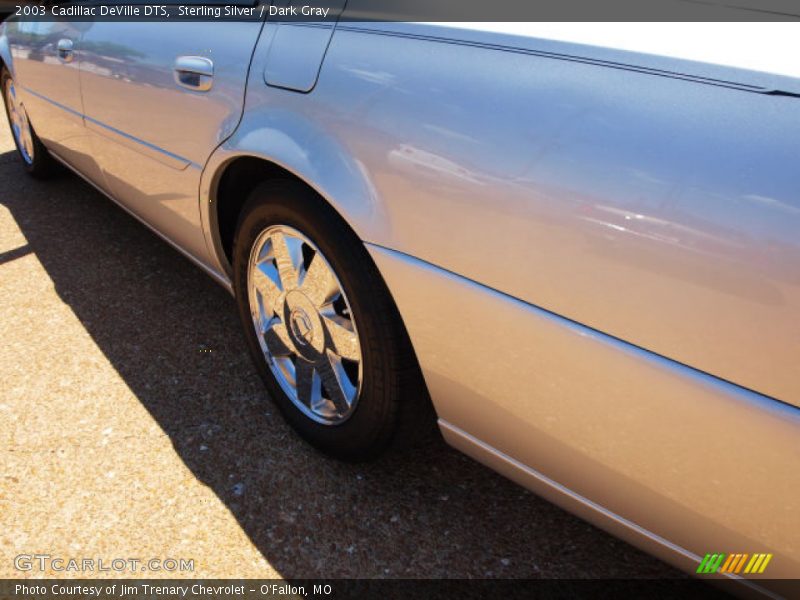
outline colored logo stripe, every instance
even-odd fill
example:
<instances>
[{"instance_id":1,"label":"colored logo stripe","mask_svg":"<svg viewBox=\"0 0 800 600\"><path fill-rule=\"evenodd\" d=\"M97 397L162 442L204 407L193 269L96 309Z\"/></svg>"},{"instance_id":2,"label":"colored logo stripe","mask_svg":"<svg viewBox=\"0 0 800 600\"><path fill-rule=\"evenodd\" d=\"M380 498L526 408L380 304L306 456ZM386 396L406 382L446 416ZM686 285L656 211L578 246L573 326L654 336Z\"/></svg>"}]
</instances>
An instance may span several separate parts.
<instances>
[{"instance_id":1,"label":"colored logo stripe","mask_svg":"<svg viewBox=\"0 0 800 600\"><path fill-rule=\"evenodd\" d=\"M704 558L701 562L696 572L699 573L716 573L725 557L724 552L719 554L706 554Z\"/></svg>"},{"instance_id":2,"label":"colored logo stripe","mask_svg":"<svg viewBox=\"0 0 800 600\"><path fill-rule=\"evenodd\" d=\"M766 553L759 553L751 555L746 553L736 553L727 555L724 553L715 553L713 554L706 554L697 569L696 573L701 574L725 573L736 574L744 573L747 574L759 574L764 572L773 555Z\"/></svg>"},{"instance_id":3,"label":"colored logo stripe","mask_svg":"<svg viewBox=\"0 0 800 600\"><path fill-rule=\"evenodd\" d=\"M746 561L750 556L747 554L734 554L731 561L729 566L726 568L725 564L719 572L726 573L739 573L744 566Z\"/></svg>"},{"instance_id":4,"label":"colored logo stripe","mask_svg":"<svg viewBox=\"0 0 800 600\"><path fill-rule=\"evenodd\" d=\"M771 554L755 554L752 558L745 569L744 573L763 573L767 565L771 559L773 555Z\"/></svg>"}]
</instances>

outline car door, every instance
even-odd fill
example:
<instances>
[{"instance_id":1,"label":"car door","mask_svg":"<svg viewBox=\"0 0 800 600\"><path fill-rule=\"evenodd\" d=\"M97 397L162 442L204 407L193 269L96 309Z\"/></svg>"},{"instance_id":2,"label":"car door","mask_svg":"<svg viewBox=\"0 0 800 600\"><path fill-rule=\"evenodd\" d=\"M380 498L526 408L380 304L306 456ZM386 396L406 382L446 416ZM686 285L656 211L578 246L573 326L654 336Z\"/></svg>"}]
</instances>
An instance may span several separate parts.
<instances>
[{"instance_id":1,"label":"car door","mask_svg":"<svg viewBox=\"0 0 800 600\"><path fill-rule=\"evenodd\" d=\"M99 186L103 184L101 173L93 155L88 133L84 126L78 64L79 47L83 28L85 24L63 20L20 20L12 19L5 25L13 62L13 74L17 88L35 131L48 148Z\"/></svg>"},{"instance_id":2,"label":"car door","mask_svg":"<svg viewBox=\"0 0 800 600\"><path fill-rule=\"evenodd\" d=\"M198 192L202 168L213 150L235 129L242 113L245 86L250 60L263 23L258 21L236 22L98 22L91 23L83 35L80 73L87 127L92 133L93 145L112 193L118 201L195 258L205 263L207 251L200 220Z\"/></svg>"}]
</instances>

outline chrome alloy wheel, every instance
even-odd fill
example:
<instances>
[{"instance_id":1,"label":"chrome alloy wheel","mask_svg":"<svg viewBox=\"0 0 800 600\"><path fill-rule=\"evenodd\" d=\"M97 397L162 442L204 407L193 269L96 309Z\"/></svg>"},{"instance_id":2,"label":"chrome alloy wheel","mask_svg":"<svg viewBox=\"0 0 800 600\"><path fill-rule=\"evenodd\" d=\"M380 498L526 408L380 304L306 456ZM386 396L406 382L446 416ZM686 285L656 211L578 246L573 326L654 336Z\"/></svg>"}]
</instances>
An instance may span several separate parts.
<instances>
[{"instance_id":1,"label":"chrome alloy wheel","mask_svg":"<svg viewBox=\"0 0 800 600\"><path fill-rule=\"evenodd\" d=\"M351 416L357 404L362 380L362 358L358 335L350 305L339 281L326 259L316 246L300 232L288 226L270 226L260 234L253 245L248 263L247 280L249 307L260 345L270 369L285 393L303 413L318 423L329 425L341 424Z\"/></svg>"},{"instance_id":2,"label":"chrome alloy wheel","mask_svg":"<svg viewBox=\"0 0 800 600\"><path fill-rule=\"evenodd\" d=\"M25 110L17 95L15 86L13 80L9 78L6 81L5 95L7 108L13 134L25 162L29 165L33 163L34 151L33 133Z\"/></svg>"}]
</instances>

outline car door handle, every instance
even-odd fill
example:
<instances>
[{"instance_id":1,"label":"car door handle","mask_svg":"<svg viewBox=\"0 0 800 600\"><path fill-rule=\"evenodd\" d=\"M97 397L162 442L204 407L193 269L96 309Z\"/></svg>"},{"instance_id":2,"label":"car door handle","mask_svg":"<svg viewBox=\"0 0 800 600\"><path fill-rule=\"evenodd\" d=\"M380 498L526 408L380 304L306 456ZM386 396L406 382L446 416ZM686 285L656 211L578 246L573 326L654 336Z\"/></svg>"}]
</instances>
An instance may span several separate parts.
<instances>
[{"instance_id":1,"label":"car door handle","mask_svg":"<svg viewBox=\"0 0 800 600\"><path fill-rule=\"evenodd\" d=\"M181 86L196 91L208 91L212 87L214 72L213 62L208 58L196 56L181 56L176 59L174 67L174 75L176 83Z\"/></svg>"},{"instance_id":2,"label":"car door handle","mask_svg":"<svg viewBox=\"0 0 800 600\"><path fill-rule=\"evenodd\" d=\"M67 38L59 40L57 44L57 50L58 58L63 62L67 63L71 62L74 58L74 45L73 41Z\"/></svg>"}]
</instances>

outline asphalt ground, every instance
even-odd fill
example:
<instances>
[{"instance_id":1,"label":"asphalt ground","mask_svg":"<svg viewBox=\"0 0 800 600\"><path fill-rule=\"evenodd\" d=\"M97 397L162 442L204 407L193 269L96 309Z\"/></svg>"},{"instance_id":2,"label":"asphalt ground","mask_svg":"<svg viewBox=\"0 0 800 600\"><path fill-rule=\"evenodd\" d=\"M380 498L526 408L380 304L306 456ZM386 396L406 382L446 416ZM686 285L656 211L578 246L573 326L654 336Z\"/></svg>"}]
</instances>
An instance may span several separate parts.
<instances>
[{"instance_id":1,"label":"asphalt ground","mask_svg":"<svg viewBox=\"0 0 800 600\"><path fill-rule=\"evenodd\" d=\"M21 573L13 567L16 555L37 553L66 558L194 559L194 572L147 572L146 577L222 577L585 578L680 577L679 572L511 483L436 440L414 454L390 457L365 465L342 464L323 457L295 436L269 401L247 355L231 296L196 267L79 178L69 175L48 183L29 179L19 165L5 124L0 127L0 502L0 577L60 575L51 569ZM99 573L85 572L69 576L96 577Z\"/></svg>"}]
</instances>

